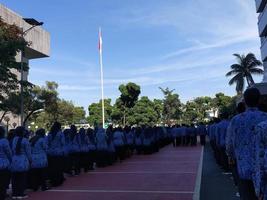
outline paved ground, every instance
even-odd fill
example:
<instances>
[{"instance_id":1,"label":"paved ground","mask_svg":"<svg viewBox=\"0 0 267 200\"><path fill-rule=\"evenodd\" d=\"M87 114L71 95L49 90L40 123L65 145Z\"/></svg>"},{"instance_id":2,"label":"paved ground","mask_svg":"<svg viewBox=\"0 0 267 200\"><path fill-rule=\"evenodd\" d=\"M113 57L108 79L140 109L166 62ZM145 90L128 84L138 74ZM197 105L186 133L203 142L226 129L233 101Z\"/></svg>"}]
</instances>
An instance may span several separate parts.
<instances>
[{"instance_id":1,"label":"paved ground","mask_svg":"<svg viewBox=\"0 0 267 200\"><path fill-rule=\"evenodd\" d=\"M215 162L211 148L208 144L205 148L204 152L203 165L202 178L201 187L200 200L237 200L239 199L236 195L237 190L230 175L225 175Z\"/></svg>"},{"instance_id":2,"label":"paved ground","mask_svg":"<svg viewBox=\"0 0 267 200\"><path fill-rule=\"evenodd\" d=\"M64 185L62 186L46 192L42 192L30 193L30 200L58 200L62 199L67 200L89 200L143 200L192 200L194 193L197 174L202 148L200 147L182 147L174 149L171 145L163 149L158 153L151 155L134 156L122 163L102 169L98 169L90 173L84 174L78 177L68 178Z\"/></svg>"}]
</instances>

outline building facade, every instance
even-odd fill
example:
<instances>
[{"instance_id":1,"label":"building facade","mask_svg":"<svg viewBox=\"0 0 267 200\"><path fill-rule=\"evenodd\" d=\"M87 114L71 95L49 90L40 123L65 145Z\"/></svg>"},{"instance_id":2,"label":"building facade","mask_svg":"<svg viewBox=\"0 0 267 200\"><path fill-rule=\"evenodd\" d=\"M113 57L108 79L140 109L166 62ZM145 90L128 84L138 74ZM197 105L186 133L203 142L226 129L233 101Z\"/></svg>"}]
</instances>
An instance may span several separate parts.
<instances>
[{"instance_id":1,"label":"building facade","mask_svg":"<svg viewBox=\"0 0 267 200\"><path fill-rule=\"evenodd\" d=\"M31 44L27 47L26 47L22 58L20 52L16 57L17 61L26 63L29 65L30 60L33 59L37 59L42 58L49 57L50 53L50 34L45 30L41 27L35 27L25 34L24 37ZM1 4L0 5L0 16L3 21L9 24L14 24L21 28L23 31L27 30L33 26L29 24L25 21L24 21L23 17L8 8ZM18 125L22 123L19 120L19 116L16 116L11 113L9 113L6 119L9 119L8 124L10 124L12 128L13 127ZM28 73L24 73L23 79L27 81ZM20 73L14 71L15 74L17 74L19 80L21 78ZM8 120L3 120L4 124L6 124ZM0 111L0 115L1 117L1 113Z\"/></svg>"},{"instance_id":2,"label":"building facade","mask_svg":"<svg viewBox=\"0 0 267 200\"><path fill-rule=\"evenodd\" d=\"M255 0L256 2L256 12L259 14L258 19L258 26L259 34L261 42L261 55L264 68L264 77L262 82L260 83L255 84L255 87L259 89L261 93L264 97L264 101L267 96L267 0Z\"/></svg>"}]
</instances>

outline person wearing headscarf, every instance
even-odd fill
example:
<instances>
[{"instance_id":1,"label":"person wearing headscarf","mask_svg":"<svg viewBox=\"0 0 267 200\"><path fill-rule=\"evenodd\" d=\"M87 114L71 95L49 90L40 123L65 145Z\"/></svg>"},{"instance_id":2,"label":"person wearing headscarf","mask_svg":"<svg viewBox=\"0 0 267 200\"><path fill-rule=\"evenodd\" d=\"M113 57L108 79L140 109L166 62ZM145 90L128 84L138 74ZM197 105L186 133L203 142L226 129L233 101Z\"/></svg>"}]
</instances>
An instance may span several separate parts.
<instances>
[{"instance_id":1,"label":"person wearing headscarf","mask_svg":"<svg viewBox=\"0 0 267 200\"><path fill-rule=\"evenodd\" d=\"M88 153L88 162L89 170L93 170L94 168L94 163L96 160L96 138L94 132L94 130L90 128L88 128L87 131L87 136L89 140L88 149L89 150Z\"/></svg>"},{"instance_id":2,"label":"person wearing headscarf","mask_svg":"<svg viewBox=\"0 0 267 200\"><path fill-rule=\"evenodd\" d=\"M119 127L114 130L113 138L113 142L115 146L117 158L121 161L120 162L125 159L125 139L123 131L121 127Z\"/></svg>"},{"instance_id":3,"label":"person wearing headscarf","mask_svg":"<svg viewBox=\"0 0 267 200\"><path fill-rule=\"evenodd\" d=\"M104 167L108 164L106 159L108 154L107 136L105 132L105 129L100 126L101 127L97 127L95 131L96 131L96 137L97 155L97 166L100 167Z\"/></svg>"},{"instance_id":4,"label":"person wearing headscarf","mask_svg":"<svg viewBox=\"0 0 267 200\"><path fill-rule=\"evenodd\" d=\"M65 138L64 155L64 172L69 175L72 176L72 163L70 155L72 142L71 141L71 130L69 129L64 129L63 133Z\"/></svg>"},{"instance_id":5,"label":"person wearing headscarf","mask_svg":"<svg viewBox=\"0 0 267 200\"><path fill-rule=\"evenodd\" d=\"M126 132L126 140L129 148L129 152L131 156L132 155L134 150L134 134L135 128L133 127L132 129L130 126L128 132Z\"/></svg>"},{"instance_id":6,"label":"person wearing headscarf","mask_svg":"<svg viewBox=\"0 0 267 200\"><path fill-rule=\"evenodd\" d=\"M153 135L152 129L151 127L148 127L144 129L144 138L143 143L144 153L147 154L151 154L152 152Z\"/></svg>"},{"instance_id":7,"label":"person wearing headscarf","mask_svg":"<svg viewBox=\"0 0 267 200\"><path fill-rule=\"evenodd\" d=\"M107 137L108 153L108 164L111 165L116 161L116 153L115 146L113 140L113 128L111 124L107 129L106 131Z\"/></svg>"},{"instance_id":8,"label":"person wearing headscarf","mask_svg":"<svg viewBox=\"0 0 267 200\"><path fill-rule=\"evenodd\" d=\"M48 147L47 153L48 155L48 165L49 177L52 186L58 186L62 184L64 180L63 172L64 170L63 162L64 164L65 144L65 137L61 130L61 125L59 122L55 122L51 128L51 129L47 137L46 136L46 140Z\"/></svg>"},{"instance_id":9,"label":"person wearing headscarf","mask_svg":"<svg viewBox=\"0 0 267 200\"><path fill-rule=\"evenodd\" d=\"M28 196L23 192L25 192L27 185L27 174L30 168L30 164L32 161L31 149L30 144L28 140L25 136L26 131L24 127L17 127L15 131L16 135L12 143L12 160L10 170L11 168L12 176L12 192L13 198L25 198Z\"/></svg>"},{"instance_id":10,"label":"person wearing headscarf","mask_svg":"<svg viewBox=\"0 0 267 200\"><path fill-rule=\"evenodd\" d=\"M47 154L47 144L45 138L45 129L38 129L35 134L36 135L32 137L30 141L31 146L32 160L30 174L30 183L31 187L34 191L38 191L39 187L44 191L48 189L46 185L46 169L48 165Z\"/></svg>"},{"instance_id":11,"label":"person wearing headscarf","mask_svg":"<svg viewBox=\"0 0 267 200\"><path fill-rule=\"evenodd\" d=\"M86 130L83 128L82 127L79 131L80 141L80 154L81 168L85 169L84 170L84 172L88 172L89 168L90 168L88 159L89 145L89 139L86 133Z\"/></svg>"},{"instance_id":12,"label":"person wearing headscarf","mask_svg":"<svg viewBox=\"0 0 267 200\"><path fill-rule=\"evenodd\" d=\"M0 126L0 178L0 199L5 199L6 195L6 190L9 183L10 172L9 169L12 157L12 155L8 140L5 137L5 128L2 126Z\"/></svg>"},{"instance_id":13,"label":"person wearing headscarf","mask_svg":"<svg viewBox=\"0 0 267 200\"><path fill-rule=\"evenodd\" d=\"M81 155L80 157L81 149L81 140L80 135L77 130L77 127L75 125L71 125L70 127L71 135L71 150L70 155L72 162L72 166L74 170L74 175L76 176L80 174L81 168Z\"/></svg>"},{"instance_id":14,"label":"person wearing headscarf","mask_svg":"<svg viewBox=\"0 0 267 200\"><path fill-rule=\"evenodd\" d=\"M206 142L206 138L207 132L205 124L202 122L201 122L197 129L198 134L200 138L200 142L202 146L205 146Z\"/></svg>"},{"instance_id":15,"label":"person wearing headscarf","mask_svg":"<svg viewBox=\"0 0 267 200\"><path fill-rule=\"evenodd\" d=\"M143 138L142 129L141 127L137 127L135 130L134 137L134 142L135 148L137 152L137 154L141 154L143 151Z\"/></svg>"},{"instance_id":16,"label":"person wearing headscarf","mask_svg":"<svg viewBox=\"0 0 267 200\"><path fill-rule=\"evenodd\" d=\"M8 132L7 136L7 140L9 141L10 148L11 148L13 140L15 136L15 129L10 129Z\"/></svg>"}]
</instances>

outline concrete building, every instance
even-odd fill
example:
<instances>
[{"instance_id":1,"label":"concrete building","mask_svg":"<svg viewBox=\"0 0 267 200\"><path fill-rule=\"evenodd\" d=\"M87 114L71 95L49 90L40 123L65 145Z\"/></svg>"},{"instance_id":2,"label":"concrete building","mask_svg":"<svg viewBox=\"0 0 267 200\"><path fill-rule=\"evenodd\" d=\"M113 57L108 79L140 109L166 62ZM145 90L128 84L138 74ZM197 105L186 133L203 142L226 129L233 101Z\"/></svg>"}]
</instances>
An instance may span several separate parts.
<instances>
[{"instance_id":1,"label":"concrete building","mask_svg":"<svg viewBox=\"0 0 267 200\"><path fill-rule=\"evenodd\" d=\"M267 95L267 0L256 0L256 9L258 14L259 12L258 20L258 24L259 34L261 41L261 54L262 60L264 67L265 74L262 82L255 85L261 92L263 95Z\"/></svg>"},{"instance_id":2,"label":"concrete building","mask_svg":"<svg viewBox=\"0 0 267 200\"><path fill-rule=\"evenodd\" d=\"M25 39L30 42L30 46L26 47L23 57L22 61L28 64L28 66L31 59L35 59L47 57L50 55L50 34L45 30L41 27L35 27L28 32L24 36ZM0 16L4 22L8 23L9 24L14 24L21 28L24 31L32 27L32 25L28 24L23 18L23 17L1 4L0 5ZM10 119L9 123L12 127L16 125L20 124L19 117L12 114L7 115ZM18 54L16 58L18 62L21 62L21 54L22 53ZM23 78L25 80L27 79L28 73L23 73L25 74ZM20 80L20 73L16 72L14 72L18 77ZM0 115L1 117L1 113L0 111Z\"/></svg>"}]
</instances>

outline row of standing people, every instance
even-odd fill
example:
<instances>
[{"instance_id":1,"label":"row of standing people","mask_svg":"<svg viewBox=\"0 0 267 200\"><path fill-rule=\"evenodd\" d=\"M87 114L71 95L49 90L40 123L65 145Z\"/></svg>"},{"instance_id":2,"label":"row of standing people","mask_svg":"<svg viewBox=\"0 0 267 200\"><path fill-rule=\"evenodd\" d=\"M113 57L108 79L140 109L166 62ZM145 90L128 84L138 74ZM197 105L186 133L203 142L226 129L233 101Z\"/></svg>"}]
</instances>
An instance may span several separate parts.
<instances>
[{"instance_id":1,"label":"row of standing people","mask_svg":"<svg viewBox=\"0 0 267 200\"><path fill-rule=\"evenodd\" d=\"M5 129L0 126L0 200L5 199L6 195L6 191L11 181L12 189L12 195L13 199L19 199L26 198L25 190L28 188L35 190L41 189L45 190L49 189L48 185L54 187L61 185L65 179L65 173L71 176L79 175L82 169L86 172L94 169L95 164L99 167L103 167L114 164L117 160L123 161L126 158L132 155L135 150L139 154L150 154L159 151L159 148L163 147L171 142L170 129L162 127L139 127L135 128L125 127L123 130L121 127L113 129L111 125L107 130L100 128L86 130L82 128L78 131L74 124L69 128L62 131L61 123L55 122L47 136L44 129L37 130L34 136L29 139L29 132L23 127L19 127L14 130L10 130L8 137L5 137Z\"/></svg>"},{"instance_id":2,"label":"row of standing people","mask_svg":"<svg viewBox=\"0 0 267 200\"><path fill-rule=\"evenodd\" d=\"M171 132L172 137L173 141L173 145L174 147L183 146L187 146L191 145L192 146L196 146L197 144L197 138L199 135L201 145L203 145L203 147L206 143L206 137L207 133L206 126L205 127L204 123L200 123L200 124L196 126L193 124L189 126L187 125L176 125L172 127Z\"/></svg>"},{"instance_id":3,"label":"row of standing people","mask_svg":"<svg viewBox=\"0 0 267 200\"><path fill-rule=\"evenodd\" d=\"M262 199L267 200L267 156L267 112L259 109L260 93L256 88L250 88L245 91L244 96L244 103L239 103L237 107L237 115L230 119L227 113L222 113L220 120L216 119L214 123L208 126L208 133L210 141L216 161L226 172L231 170L234 181L238 189L241 200L255 200Z\"/></svg>"}]
</instances>

